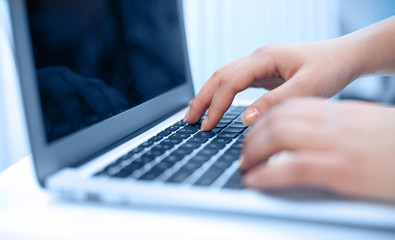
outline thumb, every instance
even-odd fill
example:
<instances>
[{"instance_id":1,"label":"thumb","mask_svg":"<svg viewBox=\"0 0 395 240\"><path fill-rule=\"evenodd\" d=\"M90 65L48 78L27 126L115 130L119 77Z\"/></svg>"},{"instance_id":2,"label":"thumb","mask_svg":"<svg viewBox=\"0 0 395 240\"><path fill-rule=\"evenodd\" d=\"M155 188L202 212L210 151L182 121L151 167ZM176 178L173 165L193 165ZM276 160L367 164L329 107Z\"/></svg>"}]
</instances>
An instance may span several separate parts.
<instances>
[{"instance_id":1,"label":"thumb","mask_svg":"<svg viewBox=\"0 0 395 240\"><path fill-rule=\"evenodd\" d=\"M244 112L241 118L244 124L248 126L253 124L257 119L268 111L272 107L280 103L289 98L294 97L300 96L315 95L313 94L307 94L306 89L300 86L302 81L301 76L296 75L278 87L267 93L261 97L248 107Z\"/></svg>"}]
</instances>

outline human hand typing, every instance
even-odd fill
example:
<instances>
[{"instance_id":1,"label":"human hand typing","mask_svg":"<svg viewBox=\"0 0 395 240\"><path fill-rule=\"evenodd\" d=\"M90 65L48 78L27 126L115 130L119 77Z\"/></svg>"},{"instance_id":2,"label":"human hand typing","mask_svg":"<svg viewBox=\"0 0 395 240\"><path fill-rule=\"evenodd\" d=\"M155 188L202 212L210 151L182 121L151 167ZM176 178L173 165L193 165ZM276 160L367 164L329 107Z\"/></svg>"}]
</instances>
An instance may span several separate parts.
<instances>
[{"instance_id":1,"label":"human hand typing","mask_svg":"<svg viewBox=\"0 0 395 240\"><path fill-rule=\"evenodd\" d=\"M395 202L395 159L395 109L377 104L355 101L326 102L322 99L308 98L300 98L286 101L268 111L264 117L260 118L246 136L240 167L244 170L248 170L244 179L247 186L265 190L296 187L314 187L328 189L334 192L350 196L391 201ZM284 150L290 151L285 155L286 161L266 165L266 160L275 153Z\"/></svg>"},{"instance_id":2,"label":"human hand typing","mask_svg":"<svg viewBox=\"0 0 395 240\"><path fill-rule=\"evenodd\" d=\"M210 130L215 127L224 113L228 109L237 93L249 87L260 87L271 90L246 109L242 117L243 121L248 125L254 123L258 117L262 115L272 107L290 97L303 96L312 96L331 97L346 86L354 77L352 68L343 68L347 64L354 61L344 56L342 46L335 41L289 45L272 45L259 48L251 55L235 61L218 70L203 87L192 102L189 110L185 117L185 122L192 123L197 122L208 108L207 116L202 124L202 130Z\"/></svg>"},{"instance_id":3,"label":"human hand typing","mask_svg":"<svg viewBox=\"0 0 395 240\"><path fill-rule=\"evenodd\" d=\"M342 194L359 197L387 200L395 202L394 154L395 110L381 105L358 102L342 102L338 103L324 102L320 99L305 98L295 99L304 96L331 97L355 79L364 75L388 75L395 74L395 16L364 29L336 39L313 43L263 46L250 55L229 64L216 72L203 87L191 104L190 108L185 117L185 121L192 124L199 120L208 108L207 116L201 126L202 130L210 130L215 127L224 113L228 109L237 93L249 87L261 87L271 90L247 108L241 117L247 126L256 122L246 137L241 159L240 167L248 171L244 180L247 185L255 188L269 189L306 186L326 188ZM265 163L269 157L284 150L289 150L288 161L272 165ZM295 100L286 101L291 98Z\"/></svg>"}]
</instances>

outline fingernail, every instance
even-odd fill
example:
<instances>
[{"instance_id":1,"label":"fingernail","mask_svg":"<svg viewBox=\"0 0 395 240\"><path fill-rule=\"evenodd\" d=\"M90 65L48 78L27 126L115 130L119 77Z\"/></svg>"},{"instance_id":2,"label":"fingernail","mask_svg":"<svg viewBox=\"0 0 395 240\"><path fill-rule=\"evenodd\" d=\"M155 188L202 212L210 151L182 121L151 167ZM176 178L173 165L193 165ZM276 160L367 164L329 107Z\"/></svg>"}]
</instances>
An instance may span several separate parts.
<instances>
[{"instance_id":1,"label":"fingernail","mask_svg":"<svg viewBox=\"0 0 395 240\"><path fill-rule=\"evenodd\" d=\"M186 122L187 122L189 117L190 109L188 109L188 110L184 117L183 121Z\"/></svg>"},{"instance_id":2,"label":"fingernail","mask_svg":"<svg viewBox=\"0 0 395 240\"><path fill-rule=\"evenodd\" d=\"M208 121L208 117L206 117L203 121L200 129L201 131L205 131L206 130L206 126Z\"/></svg>"},{"instance_id":3,"label":"fingernail","mask_svg":"<svg viewBox=\"0 0 395 240\"><path fill-rule=\"evenodd\" d=\"M259 118L260 114L257 108L253 107L254 108L247 109L243 114L241 118L242 122L247 126L251 125L252 124Z\"/></svg>"}]
</instances>

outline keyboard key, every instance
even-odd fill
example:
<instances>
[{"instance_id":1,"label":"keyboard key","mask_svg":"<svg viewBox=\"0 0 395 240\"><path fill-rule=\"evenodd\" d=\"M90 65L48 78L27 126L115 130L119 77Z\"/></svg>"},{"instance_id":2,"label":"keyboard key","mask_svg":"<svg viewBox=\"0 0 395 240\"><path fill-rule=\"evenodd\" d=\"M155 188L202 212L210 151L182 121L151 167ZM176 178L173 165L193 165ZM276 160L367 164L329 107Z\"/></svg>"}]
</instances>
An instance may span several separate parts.
<instances>
[{"instance_id":1,"label":"keyboard key","mask_svg":"<svg viewBox=\"0 0 395 240\"><path fill-rule=\"evenodd\" d=\"M232 147L228 149L225 153L226 154L234 155L239 156L240 154L240 149L238 148L232 148Z\"/></svg>"},{"instance_id":2,"label":"keyboard key","mask_svg":"<svg viewBox=\"0 0 395 240\"><path fill-rule=\"evenodd\" d=\"M179 133L177 132L173 134L168 138L173 139L182 139L182 140L187 138L190 137L191 134L187 133Z\"/></svg>"},{"instance_id":3,"label":"keyboard key","mask_svg":"<svg viewBox=\"0 0 395 240\"><path fill-rule=\"evenodd\" d=\"M243 141L237 141L230 147L232 148L239 149L239 150L243 148Z\"/></svg>"},{"instance_id":4,"label":"keyboard key","mask_svg":"<svg viewBox=\"0 0 395 240\"><path fill-rule=\"evenodd\" d=\"M155 179L163 173L167 168L165 169L157 165L156 165L147 172L138 178L140 180L153 180Z\"/></svg>"},{"instance_id":5,"label":"keyboard key","mask_svg":"<svg viewBox=\"0 0 395 240\"><path fill-rule=\"evenodd\" d=\"M181 183L187 179L193 172L193 170L182 168L181 168L173 174L170 178L166 180L166 182L171 183Z\"/></svg>"},{"instance_id":6,"label":"keyboard key","mask_svg":"<svg viewBox=\"0 0 395 240\"><path fill-rule=\"evenodd\" d=\"M163 146L164 149L168 150L174 147L176 144L175 144L171 142L164 142L162 141L159 145Z\"/></svg>"},{"instance_id":7,"label":"keyboard key","mask_svg":"<svg viewBox=\"0 0 395 240\"><path fill-rule=\"evenodd\" d=\"M176 164L176 161L171 161L170 159L166 158L162 160L158 165L163 166L161 167L166 166L168 167L166 168L170 168Z\"/></svg>"},{"instance_id":8,"label":"keyboard key","mask_svg":"<svg viewBox=\"0 0 395 240\"><path fill-rule=\"evenodd\" d=\"M124 170L123 172L122 170L118 172L113 174L110 174L110 177L119 178L125 178L129 176L131 174L126 173L125 175Z\"/></svg>"},{"instance_id":9,"label":"keyboard key","mask_svg":"<svg viewBox=\"0 0 395 240\"><path fill-rule=\"evenodd\" d=\"M246 126L242 123L232 123L231 122L230 127L235 127L238 128L236 127L245 128L248 126Z\"/></svg>"},{"instance_id":10,"label":"keyboard key","mask_svg":"<svg viewBox=\"0 0 395 240\"><path fill-rule=\"evenodd\" d=\"M199 130L200 128L201 127L197 124L192 124L194 125L188 124L183 127L189 129L194 129Z\"/></svg>"},{"instance_id":11,"label":"keyboard key","mask_svg":"<svg viewBox=\"0 0 395 240\"><path fill-rule=\"evenodd\" d=\"M208 138L196 137L196 135L194 136L187 141L189 143L196 143L201 145L202 144L208 141Z\"/></svg>"},{"instance_id":12,"label":"keyboard key","mask_svg":"<svg viewBox=\"0 0 395 240\"><path fill-rule=\"evenodd\" d=\"M201 167L202 165L202 163L200 162L193 161L189 161L184 165L181 167L183 168L194 171Z\"/></svg>"},{"instance_id":13,"label":"keyboard key","mask_svg":"<svg viewBox=\"0 0 395 240\"><path fill-rule=\"evenodd\" d=\"M164 161L177 162L183 159L185 155L182 155L174 152L172 153L163 160Z\"/></svg>"},{"instance_id":14,"label":"keyboard key","mask_svg":"<svg viewBox=\"0 0 395 240\"><path fill-rule=\"evenodd\" d=\"M228 167L232 165L232 162L226 161L219 159L210 167L213 168L220 170L224 170L228 168Z\"/></svg>"},{"instance_id":15,"label":"keyboard key","mask_svg":"<svg viewBox=\"0 0 395 240\"><path fill-rule=\"evenodd\" d=\"M194 129L186 128L185 127L176 132L178 133L189 134L189 135L194 133L198 131L198 129Z\"/></svg>"},{"instance_id":16,"label":"keyboard key","mask_svg":"<svg viewBox=\"0 0 395 240\"><path fill-rule=\"evenodd\" d=\"M221 132L219 135L218 133L218 138L228 138L235 139L233 138L237 137L238 133L230 132L228 132L224 131L225 132Z\"/></svg>"},{"instance_id":17,"label":"keyboard key","mask_svg":"<svg viewBox=\"0 0 395 240\"><path fill-rule=\"evenodd\" d=\"M141 146L139 146L135 148L128 152L128 154L132 154L131 155L139 153L144 150L145 147Z\"/></svg>"},{"instance_id":18,"label":"keyboard key","mask_svg":"<svg viewBox=\"0 0 395 240\"><path fill-rule=\"evenodd\" d=\"M233 139L229 138L216 138L210 142L213 143L221 143L226 144L230 143Z\"/></svg>"},{"instance_id":19,"label":"keyboard key","mask_svg":"<svg viewBox=\"0 0 395 240\"><path fill-rule=\"evenodd\" d=\"M188 148L195 149L201 146L201 144L197 143L186 142L186 143L181 146L184 148Z\"/></svg>"},{"instance_id":20,"label":"keyboard key","mask_svg":"<svg viewBox=\"0 0 395 240\"><path fill-rule=\"evenodd\" d=\"M166 138L168 139L164 139L161 143L162 144L172 144L176 145L183 141L182 139L172 138Z\"/></svg>"},{"instance_id":21,"label":"keyboard key","mask_svg":"<svg viewBox=\"0 0 395 240\"><path fill-rule=\"evenodd\" d=\"M229 132L240 133L244 131L244 127L229 127L227 128L223 131Z\"/></svg>"},{"instance_id":22,"label":"keyboard key","mask_svg":"<svg viewBox=\"0 0 395 240\"><path fill-rule=\"evenodd\" d=\"M195 149L187 148L183 148L181 147L173 152L176 154L177 154L185 156L190 154Z\"/></svg>"},{"instance_id":23,"label":"keyboard key","mask_svg":"<svg viewBox=\"0 0 395 240\"><path fill-rule=\"evenodd\" d=\"M166 170L173 166L176 163L168 160L163 159L163 160L158 163L155 167Z\"/></svg>"},{"instance_id":24,"label":"keyboard key","mask_svg":"<svg viewBox=\"0 0 395 240\"><path fill-rule=\"evenodd\" d=\"M199 154L199 153L197 154L190 159L189 162L198 162L203 164L204 163L208 161L209 159L210 161L211 156L209 155L203 154Z\"/></svg>"},{"instance_id":25,"label":"keyboard key","mask_svg":"<svg viewBox=\"0 0 395 240\"><path fill-rule=\"evenodd\" d=\"M211 130L211 132L218 133L224 129L221 128L215 128Z\"/></svg>"},{"instance_id":26,"label":"keyboard key","mask_svg":"<svg viewBox=\"0 0 395 240\"><path fill-rule=\"evenodd\" d=\"M180 121L172 125L175 126L179 126L180 127L186 125L186 123L182 120L180 120Z\"/></svg>"},{"instance_id":27,"label":"keyboard key","mask_svg":"<svg viewBox=\"0 0 395 240\"><path fill-rule=\"evenodd\" d=\"M218 151L220 150L216 149L205 148L198 153L198 154L205 155L213 156L218 153Z\"/></svg>"},{"instance_id":28,"label":"keyboard key","mask_svg":"<svg viewBox=\"0 0 395 240\"><path fill-rule=\"evenodd\" d=\"M173 125L165 129L165 131L172 131L173 132L179 129L181 126L177 125Z\"/></svg>"},{"instance_id":29,"label":"keyboard key","mask_svg":"<svg viewBox=\"0 0 395 240\"><path fill-rule=\"evenodd\" d=\"M153 146L152 150L156 150L159 149L157 150L164 149L162 150L166 151L174 147L174 144L164 143L160 142L162 143L160 143L154 147Z\"/></svg>"},{"instance_id":30,"label":"keyboard key","mask_svg":"<svg viewBox=\"0 0 395 240\"><path fill-rule=\"evenodd\" d=\"M153 145L153 142L147 141L145 142L141 144L140 144L138 148L141 148L139 147L143 148L147 148Z\"/></svg>"},{"instance_id":31,"label":"keyboard key","mask_svg":"<svg viewBox=\"0 0 395 240\"><path fill-rule=\"evenodd\" d=\"M237 113L226 113L222 116L226 118L235 119L237 117L238 117L239 114Z\"/></svg>"},{"instance_id":32,"label":"keyboard key","mask_svg":"<svg viewBox=\"0 0 395 240\"><path fill-rule=\"evenodd\" d=\"M240 119L242 118L238 118L233 122L239 124L243 124L244 125L243 121Z\"/></svg>"},{"instance_id":33,"label":"keyboard key","mask_svg":"<svg viewBox=\"0 0 395 240\"><path fill-rule=\"evenodd\" d=\"M243 174L242 173L240 170L236 170L235 172L228 180L224 185L223 188L234 189L241 189L245 188L245 186L242 181Z\"/></svg>"},{"instance_id":34,"label":"keyboard key","mask_svg":"<svg viewBox=\"0 0 395 240\"><path fill-rule=\"evenodd\" d=\"M228 124L232 122L234 120L230 119L222 119L218 122L221 124Z\"/></svg>"},{"instance_id":35,"label":"keyboard key","mask_svg":"<svg viewBox=\"0 0 395 240\"><path fill-rule=\"evenodd\" d=\"M226 144L225 143L215 142L211 142L205 146L205 148L212 149L220 149L224 148Z\"/></svg>"},{"instance_id":36,"label":"keyboard key","mask_svg":"<svg viewBox=\"0 0 395 240\"><path fill-rule=\"evenodd\" d=\"M216 126L216 128L224 128L229 124L218 123Z\"/></svg>"},{"instance_id":37,"label":"keyboard key","mask_svg":"<svg viewBox=\"0 0 395 240\"><path fill-rule=\"evenodd\" d=\"M217 180L219 176L223 173L223 171L215 169L210 169L206 171L193 185L202 186L208 186L210 185Z\"/></svg>"},{"instance_id":38,"label":"keyboard key","mask_svg":"<svg viewBox=\"0 0 395 240\"><path fill-rule=\"evenodd\" d=\"M147 163L153 161L157 156L162 155L158 152L152 152L150 151L145 153L139 158L137 158L142 160L139 160L145 163Z\"/></svg>"},{"instance_id":39,"label":"keyboard key","mask_svg":"<svg viewBox=\"0 0 395 240\"><path fill-rule=\"evenodd\" d=\"M155 136L151 138L147 141L150 142L154 143L158 142L164 138L159 136Z\"/></svg>"},{"instance_id":40,"label":"keyboard key","mask_svg":"<svg viewBox=\"0 0 395 240\"><path fill-rule=\"evenodd\" d=\"M164 146L157 145L146 153L145 154L151 155L156 157L161 155L167 150L162 147Z\"/></svg>"},{"instance_id":41,"label":"keyboard key","mask_svg":"<svg viewBox=\"0 0 395 240\"><path fill-rule=\"evenodd\" d=\"M161 132L156 135L157 136L162 137L166 137L173 133L174 132L170 131L165 130Z\"/></svg>"},{"instance_id":42,"label":"keyboard key","mask_svg":"<svg viewBox=\"0 0 395 240\"><path fill-rule=\"evenodd\" d=\"M185 130L189 130L193 132L194 133L198 131L199 131L200 127L200 125L186 125L185 127L180 130L184 130L183 129Z\"/></svg>"},{"instance_id":43,"label":"keyboard key","mask_svg":"<svg viewBox=\"0 0 395 240\"><path fill-rule=\"evenodd\" d=\"M221 120L232 120L233 122L234 118L235 117L224 116L223 116Z\"/></svg>"},{"instance_id":44,"label":"keyboard key","mask_svg":"<svg viewBox=\"0 0 395 240\"><path fill-rule=\"evenodd\" d=\"M216 134L213 132L199 132L193 136L196 138L211 138L215 136Z\"/></svg>"},{"instance_id":45,"label":"keyboard key","mask_svg":"<svg viewBox=\"0 0 395 240\"><path fill-rule=\"evenodd\" d=\"M239 155L237 154L232 154L226 153L219 157L219 160L224 161L233 162L239 159Z\"/></svg>"},{"instance_id":46,"label":"keyboard key","mask_svg":"<svg viewBox=\"0 0 395 240\"><path fill-rule=\"evenodd\" d=\"M117 173L113 175L112 176L112 177L121 178L125 178L131 176L135 171L139 169L143 166L145 165L140 162L135 162L135 161L126 166Z\"/></svg>"}]
</instances>

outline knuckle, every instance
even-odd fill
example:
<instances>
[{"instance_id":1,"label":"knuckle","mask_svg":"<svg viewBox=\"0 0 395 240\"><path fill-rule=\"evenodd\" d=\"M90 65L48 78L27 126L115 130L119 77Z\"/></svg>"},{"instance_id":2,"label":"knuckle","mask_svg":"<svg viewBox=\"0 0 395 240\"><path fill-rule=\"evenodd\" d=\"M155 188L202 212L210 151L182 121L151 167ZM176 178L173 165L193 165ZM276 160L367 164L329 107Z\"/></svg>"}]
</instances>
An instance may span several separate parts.
<instances>
[{"instance_id":1,"label":"knuckle","mask_svg":"<svg viewBox=\"0 0 395 240\"><path fill-rule=\"evenodd\" d=\"M235 92L233 84L233 80L231 76L228 74L226 74L226 75L222 77L219 84L219 88L224 89L228 91L231 91L233 93Z\"/></svg>"},{"instance_id":2,"label":"knuckle","mask_svg":"<svg viewBox=\"0 0 395 240\"><path fill-rule=\"evenodd\" d=\"M267 46L262 46L256 49L253 53L255 55L262 55L266 54L269 50L269 46L265 45Z\"/></svg>"},{"instance_id":3,"label":"knuckle","mask_svg":"<svg viewBox=\"0 0 395 240\"><path fill-rule=\"evenodd\" d=\"M280 127L281 128L284 127L280 125L279 122L281 122L286 116L287 111L282 108L276 108L269 112L267 119L267 124L274 130L278 131Z\"/></svg>"},{"instance_id":4,"label":"knuckle","mask_svg":"<svg viewBox=\"0 0 395 240\"><path fill-rule=\"evenodd\" d=\"M273 145L277 146L281 146L283 143L287 134L287 129L286 125L279 123L279 121L276 121L272 123L271 124L269 132L269 140Z\"/></svg>"},{"instance_id":5,"label":"knuckle","mask_svg":"<svg viewBox=\"0 0 395 240\"><path fill-rule=\"evenodd\" d=\"M231 85L232 79L229 74L225 74L221 79L220 82L220 86L228 86L230 83Z\"/></svg>"},{"instance_id":6,"label":"knuckle","mask_svg":"<svg viewBox=\"0 0 395 240\"><path fill-rule=\"evenodd\" d=\"M278 44L270 44L268 45L262 46L256 49L253 53L253 55L262 55L271 54L278 48L276 47L280 45Z\"/></svg>"},{"instance_id":7,"label":"knuckle","mask_svg":"<svg viewBox=\"0 0 395 240\"><path fill-rule=\"evenodd\" d=\"M295 182L303 182L306 177L310 175L312 170L312 167L306 163L301 161L293 161L289 163L290 171L291 175Z\"/></svg>"},{"instance_id":8,"label":"knuckle","mask_svg":"<svg viewBox=\"0 0 395 240\"><path fill-rule=\"evenodd\" d=\"M278 96L275 94L271 92L270 92L266 94L263 103L267 105L269 109L274 106L280 103L281 102Z\"/></svg>"},{"instance_id":9,"label":"knuckle","mask_svg":"<svg viewBox=\"0 0 395 240\"><path fill-rule=\"evenodd\" d=\"M199 106L201 106L201 102L200 104L198 99L195 99L191 102L190 107L192 109L198 109Z\"/></svg>"},{"instance_id":10,"label":"knuckle","mask_svg":"<svg viewBox=\"0 0 395 240\"><path fill-rule=\"evenodd\" d=\"M283 101L279 104L279 109L280 109L285 112L287 112L291 110L297 109L303 106L300 105L303 105L303 100L299 98L290 98Z\"/></svg>"},{"instance_id":11,"label":"knuckle","mask_svg":"<svg viewBox=\"0 0 395 240\"><path fill-rule=\"evenodd\" d=\"M223 73L224 72L220 69L218 70L217 70L212 74L211 79L217 79L222 77Z\"/></svg>"},{"instance_id":12,"label":"knuckle","mask_svg":"<svg viewBox=\"0 0 395 240\"><path fill-rule=\"evenodd\" d=\"M337 164L326 170L328 171L328 175L330 175L332 180L328 182L328 186L327 187L331 190L338 192L342 192L346 186L345 183L347 183L349 180L351 176L349 170L350 169L354 168L355 167L354 163L352 166L347 166L343 164Z\"/></svg>"}]
</instances>

